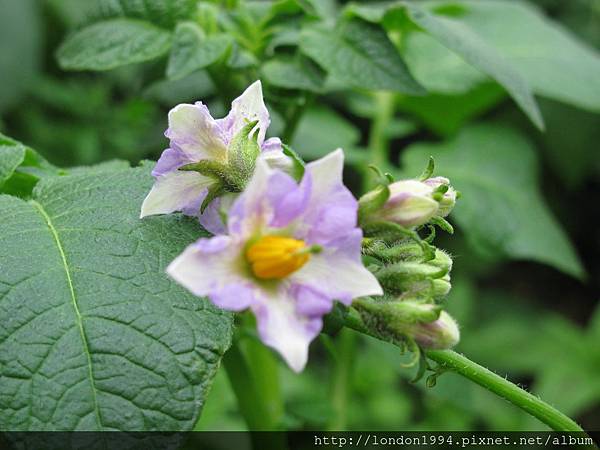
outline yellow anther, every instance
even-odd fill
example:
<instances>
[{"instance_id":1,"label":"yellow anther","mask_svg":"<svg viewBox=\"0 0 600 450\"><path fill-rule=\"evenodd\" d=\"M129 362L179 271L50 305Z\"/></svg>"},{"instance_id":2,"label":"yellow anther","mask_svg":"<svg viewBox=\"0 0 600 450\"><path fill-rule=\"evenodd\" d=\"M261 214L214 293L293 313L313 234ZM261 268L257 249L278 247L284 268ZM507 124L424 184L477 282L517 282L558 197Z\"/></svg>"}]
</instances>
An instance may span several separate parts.
<instances>
[{"instance_id":1,"label":"yellow anther","mask_svg":"<svg viewBox=\"0 0 600 450\"><path fill-rule=\"evenodd\" d=\"M264 236L250 246L246 252L246 259L250 265L253 273L257 278L264 279L279 279L284 278L299 269L309 260L312 247L307 247L304 241L298 240L292 238L277 236Z\"/></svg>"}]
</instances>

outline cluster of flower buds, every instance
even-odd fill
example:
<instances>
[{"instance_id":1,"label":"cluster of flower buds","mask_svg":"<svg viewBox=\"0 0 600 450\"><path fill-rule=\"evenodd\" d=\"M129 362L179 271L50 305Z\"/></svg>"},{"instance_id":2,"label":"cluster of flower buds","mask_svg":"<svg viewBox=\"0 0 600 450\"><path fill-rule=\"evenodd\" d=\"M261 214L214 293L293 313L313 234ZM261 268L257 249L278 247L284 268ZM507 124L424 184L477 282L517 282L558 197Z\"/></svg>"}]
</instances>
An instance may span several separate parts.
<instances>
[{"instance_id":1,"label":"cluster of flower buds","mask_svg":"<svg viewBox=\"0 0 600 450\"><path fill-rule=\"evenodd\" d=\"M418 356L420 348L449 348L458 342L458 327L441 306L450 288L451 257L430 245L436 226L451 232L452 228L445 219L455 204L457 193L446 178L433 176L433 161L419 179L396 181L382 174L378 186L358 201L343 183L344 153L340 148L307 165L277 137L265 138L270 119L263 97L261 83L257 80L232 102L230 113L216 120L202 102L178 105L169 112L169 127L165 134L171 141L152 171L155 181L141 208L140 217L179 212L197 218L212 237L201 237L170 263L166 271L173 279L197 296L207 296L216 307L236 312L250 309L256 318L258 335L264 343L279 352L293 370L301 371L307 362L309 345L322 330L325 315L335 316L340 327L345 323L344 315L336 316L339 310L359 315L366 331L390 341L408 343ZM419 233L424 225L431 233L424 240Z\"/></svg>"},{"instance_id":2,"label":"cluster of flower buds","mask_svg":"<svg viewBox=\"0 0 600 450\"><path fill-rule=\"evenodd\" d=\"M432 177L434 163L430 162L428 167L420 178L395 181L388 175L380 174L379 184L359 200L359 219L366 236L363 242L363 253L365 260L386 293L383 297L364 298L354 302L353 307L359 313L361 321L369 332L384 339L396 342L413 344L410 348L440 349L453 347L459 341L459 330L457 324L447 312L443 310L444 300L451 288L450 279L452 260L447 253L430 245L435 232L434 224L452 233L452 228L445 218L456 204L457 192L444 177ZM426 229L430 231L428 237L422 237L420 233Z\"/></svg>"}]
</instances>

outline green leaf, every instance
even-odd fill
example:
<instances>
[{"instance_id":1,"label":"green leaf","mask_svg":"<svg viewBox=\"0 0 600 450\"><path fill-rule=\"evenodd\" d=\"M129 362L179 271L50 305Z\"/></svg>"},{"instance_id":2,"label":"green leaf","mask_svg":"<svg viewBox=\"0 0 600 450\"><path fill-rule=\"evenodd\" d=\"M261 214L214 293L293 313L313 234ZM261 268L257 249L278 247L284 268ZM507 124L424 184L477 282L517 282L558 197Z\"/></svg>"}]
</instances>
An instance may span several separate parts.
<instances>
[{"instance_id":1,"label":"green leaf","mask_svg":"<svg viewBox=\"0 0 600 450\"><path fill-rule=\"evenodd\" d=\"M152 183L148 166L134 169L48 178L38 184L30 201L0 195L0 306L0 423L7 430L190 430L196 421L222 356L230 343L232 322L230 314L217 310L205 299L195 297L166 277L165 267L186 245L205 234L196 221L176 215L138 219L140 205Z\"/></svg>"},{"instance_id":2,"label":"green leaf","mask_svg":"<svg viewBox=\"0 0 600 450\"><path fill-rule=\"evenodd\" d=\"M459 19L490 45L495 47L522 75L537 94L596 112L600 112L600 53L578 39L567 29L546 17L531 4L524 2L502 1L470 2L458 2L464 4L467 12Z\"/></svg>"},{"instance_id":3,"label":"green leaf","mask_svg":"<svg viewBox=\"0 0 600 450\"><path fill-rule=\"evenodd\" d=\"M286 59L288 58L277 57L265 63L261 69L264 77L269 83L275 86L288 89L297 89L315 92L321 92L324 84L324 76L321 70L317 67L309 60L302 58Z\"/></svg>"},{"instance_id":4,"label":"green leaf","mask_svg":"<svg viewBox=\"0 0 600 450\"><path fill-rule=\"evenodd\" d=\"M31 194L33 188L40 178L57 175L61 172L50 164L36 152L30 148L17 141L5 136L0 133L0 193L4 193L18 196L25 197Z\"/></svg>"},{"instance_id":5,"label":"green leaf","mask_svg":"<svg viewBox=\"0 0 600 450\"><path fill-rule=\"evenodd\" d=\"M455 133L469 120L482 114L499 103L506 95L503 89L495 83L490 82L478 85L471 90L459 95L446 95L432 92L422 97L414 97L406 96L399 99L398 104L399 109L412 113L421 120L428 128L441 135L450 135Z\"/></svg>"},{"instance_id":6,"label":"green leaf","mask_svg":"<svg viewBox=\"0 0 600 450\"><path fill-rule=\"evenodd\" d=\"M303 115L300 121L291 146L305 159L317 159L340 147L346 150L357 145L360 139L360 132L350 123L331 109L323 107L314 107L308 109ZM335 133L331 132L335 129Z\"/></svg>"},{"instance_id":7,"label":"green leaf","mask_svg":"<svg viewBox=\"0 0 600 450\"><path fill-rule=\"evenodd\" d=\"M66 70L108 70L124 65L143 62L157 58L167 52L171 44L171 33L149 23L134 19L112 19L96 23L76 32L67 38L56 52L60 67Z\"/></svg>"},{"instance_id":8,"label":"green leaf","mask_svg":"<svg viewBox=\"0 0 600 450\"><path fill-rule=\"evenodd\" d=\"M413 22L424 29L446 47L461 56L465 61L489 76L505 88L509 94L539 129L544 129L543 120L528 83L514 67L499 54L493 46L489 45L468 27L459 21L451 18L438 17L411 3L403 3L408 15Z\"/></svg>"},{"instance_id":9,"label":"green leaf","mask_svg":"<svg viewBox=\"0 0 600 450\"><path fill-rule=\"evenodd\" d=\"M343 20L333 31L323 27L311 27L303 30L300 39L300 47L303 52L314 60L333 76L349 86L375 90L390 90L417 95L424 94L424 89L413 78L403 60L383 29L378 26L359 19Z\"/></svg>"},{"instance_id":10,"label":"green leaf","mask_svg":"<svg viewBox=\"0 0 600 450\"><path fill-rule=\"evenodd\" d=\"M560 24L550 20L529 3L521 2L492 0L488 1L452 1L429 1L423 5L433 13L444 14L443 7L454 6L461 8L461 12L450 19L438 18L444 22L458 23L495 51L522 76L536 94L547 97L593 111L600 111L600 57L597 51L578 39ZM479 74L449 51L444 49L441 44L421 33L410 33L404 42L406 59L417 79L429 89L448 93L467 90L484 80L484 74ZM370 11L372 19L378 21L383 19L390 6ZM370 6L361 6L361 9L375 8Z\"/></svg>"},{"instance_id":11,"label":"green leaf","mask_svg":"<svg viewBox=\"0 0 600 450\"><path fill-rule=\"evenodd\" d=\"M197 2L192 0L99 0L99 12L101 16L105 18L122 16L143 19L161 26L171 27L179 21L189 18L193 14Z\"/></svg>"},{"instance_id":12,"label":"green leaf","mask_svg":"<svg viewBox=\"0 0 600 450\"><path fill-rule=\"evenodd\" d=\"M190 22L186 22L178 25L176 29L167 67L167 77L174 80L182 78L198 70L208 66L214 63L221 58L230 47L232 40L230 36L225 34L212 35L207 37L201 28L195 24Z\"/></svg>"},{"instance_id":13,"label":"green leaf","mask_svg":"<svg viewBox=\"0 0 600 450\"><path fill-rule=\"evenodd\" d=\"M449 177L453 185L463 193L454 210L453 217L470 241L479 247L516 259L528 259L548 264L573 276L580 278L585 276L584 270L568 238L548 209L538 188L537 167L534 150L529 142L511 129L490 125L479 125L466 128L453 140L440 144L416 144L408 148L402 156L403 172L407 174L418 173L429 156L435 157L438 174Z\"/></svg>"}]
</instances>

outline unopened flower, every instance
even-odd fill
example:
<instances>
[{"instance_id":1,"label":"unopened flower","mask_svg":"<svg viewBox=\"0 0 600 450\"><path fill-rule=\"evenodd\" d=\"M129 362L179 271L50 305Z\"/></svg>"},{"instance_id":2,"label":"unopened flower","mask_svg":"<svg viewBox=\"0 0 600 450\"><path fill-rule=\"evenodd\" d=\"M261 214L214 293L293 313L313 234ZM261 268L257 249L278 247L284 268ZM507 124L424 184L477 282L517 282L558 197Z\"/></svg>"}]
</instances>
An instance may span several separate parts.
<instances>
[{"instance_id":1,"label":"unopened flower","mask_svg":"<svg viewBox=\"0 0 600 450\"><path fill-rule=\"evenodd\" d=\"M424 348L433 349L448 349L453 347L460 341L460 334L458 326L455 320L445 311L441 311L438 319L431 322L419 322L411 326L408 332L418 344Z\"/></svg>"},{"instance_id":2,"label":"unopened flower","mask_svg":"<svg viewBox=\"0 0 600 450\"><path fill-rule=\"evenodd\" d=\"M427 223L436 213L438 209L438 202L432 198L433 188L419 180L410 180L404 180L395 182L389 185L390 196L378 213L378 217L384 220L394 222L406 227L415 227Z\"/></svg>"},{"instance_id":3,"label":"unopened flower","mask_svg":"<svg viewBox=\"0 0 600 450\"><path fill-rule=\"evenodd\" d=\"M456 204L457 192L450 184L450 180L447 178L439 176L428 178L422 182L434 189L434 197L438 202L439 206L435 215L439 217L446 217L452 210Z\"/></svg>"},{"instance_id":4,"label":"unopened flower","mask_svg":"<svg viewBox=\"0 0 600 450\"><path fill-rule=\"evenodd\" d=\"M199 215L200 207L211 187L215 187L215 177L193 170L179 170L186 165L201 163L207 163L207 171L213 170L217 175L220 169L226 172L237 155L233 154L236 150L231 148L237 135L252 123L257 124L247 133L256 140L257 152L275 166L285 166L287 158L282 151L281 141L277 138L265 139L265 134L270 122L269 114L264 103L260 81L256 81L246 89L242 95L233 101L228 115L222 119L214 119L205 105L199 101L194 104L179 104L168 113L169 126L165 134L170 140L170 147L163 152L152 173L155 178L155 184L145 199L141 209L141 217L158 214L166 214L178 211L194 216ZM251 155L252 160L249 169L253 169L255 155Z\"/></svg>"},{"instance_id":5,"label":"unopened flower","mask_svg":"<svg viewBox=\"0 0 600 450\"><path fill-rule=\"evenodd\" d=\"M451 348L459 342L460 335L458 326L454 319L437 304L408 299L404 300L383 301L366 298L356 302L354 306L358 309L364 324L377 335L392 342L400 342L408 338L412 339L423 348L438 349Z\"/></svg>"},{"instance_id":6,"label":"unopened flower","mask_svg":"<svg viewBox=\"0 0 600 450\"><path fill-rule=\"evenodd\" d=\"M343 152L339 150L308 165L300 184L283 171L271 169L262 159L258 161L254 175L244 191L233 203L227 215L227 234L198 240L173 261L167 270L170 276L198 296L208 296L215 305L231 311L252 310L257 319L258 333L263 342L278 351L294 371L301 371L306 364L309 344L318 334L322 327L322 316L331 311L335 299L349 305L355 297L382 294L382 290L374 276L363 265L361 259L362 232L357 226L357 202L342 182Z\"/></svg>"}]
</instances>

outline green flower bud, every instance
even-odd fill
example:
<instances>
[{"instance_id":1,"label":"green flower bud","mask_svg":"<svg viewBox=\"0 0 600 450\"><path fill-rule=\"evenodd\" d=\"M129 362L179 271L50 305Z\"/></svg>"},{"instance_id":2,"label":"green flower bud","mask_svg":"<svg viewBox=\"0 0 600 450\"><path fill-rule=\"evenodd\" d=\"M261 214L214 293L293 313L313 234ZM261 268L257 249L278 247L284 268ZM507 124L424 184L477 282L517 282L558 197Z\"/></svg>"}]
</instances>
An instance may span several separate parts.
<instances>
[{"instance_id":1,"label":"green flower bud","mask_svg":"<svg viewBox=\"0 0 600 450\"><path fill-rule=\"evenodd\" d=\"M411 300L397 301L378 301L371 299L359 299L352 304L358 311L365 326L373 334L391 342L398 343L410 338L424 348L439 349L451 348L458 343L460 334L457 323L438 305Z\"/></svg>"},{"instance_id":2,"label":"green flower bud","mask_svg":"<svg viewBox=\"0 0 600 450\"><path fill-rule=\"evenodd\" d=\"M450 280L449 273L452 267L452 261L449 255L441 250L436 249L434 258L427 261L422 261L423 257L422 250L420 255L413 246L407 246L405 255L407 260L396 262L383 267L374 273L384 288L396 294L403 294L420 295L436 299L444 297L450 291Z\"/></svg>"},{"instance_id":3,"label":"green flower bud","mask_svg":"<svg viewBox=\"0 0 600 450\"><path fill-rule=\"evenodd\" d=\"M434 299L440 299L445 297L450 292L451 288L450 277L447 273L443 278L437 279L432 280L431 290L431 294Z\"/></svg>"},{"instance_id":4,"label":"green flower bud","mask_svg":"<svg viewBox=\"0 0 600 450\"><path fill-rule=\"evenodd\" d=\"M433 197L439 202L438 210L434 216L441 217L446 217L451 212L455 205L457 197L457 192L450 184L450 179L439 176L426 179L423 183L431 187L434 191Z\"/></svg>"}]
</instances>

